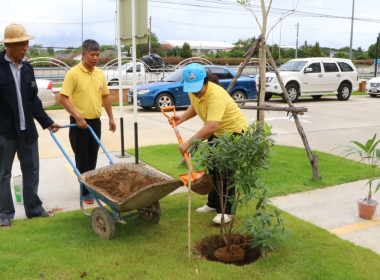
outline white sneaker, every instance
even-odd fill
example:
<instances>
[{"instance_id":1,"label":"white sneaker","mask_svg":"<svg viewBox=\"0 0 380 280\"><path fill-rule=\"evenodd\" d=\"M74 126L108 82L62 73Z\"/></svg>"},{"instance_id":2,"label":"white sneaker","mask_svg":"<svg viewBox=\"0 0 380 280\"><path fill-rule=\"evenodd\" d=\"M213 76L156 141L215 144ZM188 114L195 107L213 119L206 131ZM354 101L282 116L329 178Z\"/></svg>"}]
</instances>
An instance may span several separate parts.
<instances>
[{"instance_id":1,"label":"white sneaker","mask_svg":"<svg viewBox=\"0 0 380 280\"><path fill-rule=\"evenodd\" d=\"M211 212L216 210L217 209L207 206L209 205L205 205L201 207L196 209L196 212L203 213Z\"/></svg>"},{"instance_id":2,"label":"white sneaker","mask_svg":"<svg viewBox=\"0 0 380 280\"><path fill-rule=\"evenodd\" d=\"M217 214L212 220L213 222L217 224L221 224L222 220L222 214ZM232 215L225 214L224 217L224 221L225 223L229 223L231 221L232 217Z\"/></svg>"}]
</instances>

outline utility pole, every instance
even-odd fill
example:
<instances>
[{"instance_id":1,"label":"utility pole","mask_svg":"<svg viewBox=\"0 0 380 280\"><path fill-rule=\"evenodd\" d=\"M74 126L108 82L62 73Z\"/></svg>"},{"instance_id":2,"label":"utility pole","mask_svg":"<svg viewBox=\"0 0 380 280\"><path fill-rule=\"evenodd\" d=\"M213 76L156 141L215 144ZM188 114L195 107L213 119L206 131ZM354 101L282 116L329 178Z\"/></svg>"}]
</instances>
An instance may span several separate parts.
<instances>
[{"instance_id":1,"label":"utility pole","mask_svg":"<svg viewBox=\"0 0 380 280\"><path fill-rule=\"evenodd\" d=\"M296 44L296 48L295 57L297 60L298 54L298 42L299 28L299 23L297 23L297 29Z\"/></svg>"},{"instance_id":2,"label":"utility pole","mask_svg":"<svg viewBox=\"0 0 380 280\"><path fill-rule=\"evenodd\" d=\"M282 25L282 16L281 18L280 29L280 33L279 48L279 58L280 60L280 55L281 43L281 39Z\"/></svg>"},{"instance_id":3,"label":"utility pole","mask_svg":"<svg viewBox=\"0 0 380 280\"><path fill-rule=\"evenodd\" d=\"M355 1L353 0L352 5L352 12L351 27L350 45L349 52L349 59L352 59L352 46L353 36L353 32L354 16L354 9Z\"/></svg>"},{"instance_id":4,"label":"utility pole","mask_svg":"<svg viewBox=\"0 0 380 280\"><path fill-rule=\"evenodd\" d=\"M83 0L81 2L81 42L83 45Z\"/></svg>"},{"instance_id":5,"label":"utility pole","mask_svg":"<svg viewBox=\"0 0 380 280\"><path fill-rule=\"evenodd\" d=\"M375 70L374 77L377 77L378 59L378 53L379 41L380 37L378 35L377 40L376 47L375 62Z\"/></svg>"},{"instance_id":6,"label":"utility pole","mask_svg":"<svg viewBox=\"0 0 380 280\"><path fill-rule=\"evenodd\" d=\"M149 56L151 53L151 15L149 18Z\"/></svg>"}]
</instances>

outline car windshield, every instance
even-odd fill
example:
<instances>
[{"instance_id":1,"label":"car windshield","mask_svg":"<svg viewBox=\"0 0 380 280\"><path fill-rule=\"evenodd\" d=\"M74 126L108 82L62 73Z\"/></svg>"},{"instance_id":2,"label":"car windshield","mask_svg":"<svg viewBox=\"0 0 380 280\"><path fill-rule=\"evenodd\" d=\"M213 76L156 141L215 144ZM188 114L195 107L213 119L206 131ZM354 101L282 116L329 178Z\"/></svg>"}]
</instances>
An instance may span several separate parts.
<instances>
[{"instance_id":1,"label":"car windshield","mask_svg":"<svg viewBox=\"0 0 380 280\"><path fill-rule=\"evenodd\" d=\"M162 79L162 81L167 82L177 82L182 80L183 78L183 69L185 68L181 68L177 70L172 73L166 77Z\"/></svg>"},{"instance_id":2,"label":"car windshield","mask_svg":"<svg viewBox=\"0 0 380 280\"><path fill-rule=\"evenodd\" d=\"M303 67L304 67L307 62L308 61L289 61L284 64L277 70L282 71L297 71L297 72L301 71Z\"/></svg>"}]
</instances>

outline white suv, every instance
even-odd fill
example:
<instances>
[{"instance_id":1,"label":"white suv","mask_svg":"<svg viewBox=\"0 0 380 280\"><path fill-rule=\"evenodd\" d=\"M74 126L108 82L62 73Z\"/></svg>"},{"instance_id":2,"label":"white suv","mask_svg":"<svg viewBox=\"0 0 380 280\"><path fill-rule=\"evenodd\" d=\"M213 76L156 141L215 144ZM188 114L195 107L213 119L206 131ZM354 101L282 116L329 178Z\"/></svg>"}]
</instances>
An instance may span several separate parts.
<instances>
[{"instance_id":1,"label":"white suv","mask_svg":"<svg viewBox=\"0 0 380 280\"><path fill-rule=\"evenodd\" d=\"M292 102L296 102L299 96L309 95L318 100L322 95L329 94L336 94L339 100L348 100L352 91L357 91L359 87L358 74L356 69L351 60L335 58L325 58L312 58L294 59L287 62L281 66L278 70ZM275 73L266 73L266 87L265 100L269 100L274 95L281 95L284 101L286 101L279 83L276 77Z\"/></svg>"}]
</instances>

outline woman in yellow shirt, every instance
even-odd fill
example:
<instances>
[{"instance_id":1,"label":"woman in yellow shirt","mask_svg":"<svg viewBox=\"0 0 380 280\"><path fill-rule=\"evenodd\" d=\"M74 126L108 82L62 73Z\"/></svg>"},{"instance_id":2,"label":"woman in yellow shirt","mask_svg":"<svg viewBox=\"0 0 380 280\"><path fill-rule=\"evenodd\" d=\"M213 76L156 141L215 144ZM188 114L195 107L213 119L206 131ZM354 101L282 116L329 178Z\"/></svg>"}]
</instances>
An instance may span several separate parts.
<instances>
[{"instance_id":1,"label":"woman in yellow shirt","mask_svg":"<svg viewBox=\"0 0 380 280\"><path fill-rule=\"evenodd\" d=\"M184 80L184 91L189 92L189 96L191 104L183 114L172 117L178 125L197 115L201 118L205 125L196 133L185 142L179 145L179 150L182 154L191 147L191 139L199 139L211 141L214 137L221 137L224 133L231 132L239 134L248 127L248 122L238 106L227 92L220 86L210 81L211 73L206 72L205 67L197 63L193 63L186 66L183 72ZM208 195L208 203L196 210L198 212L210 212L216 210L217 214L212 221L220 225L222 217L220 202L216 187L219 179L218 172L210 171L214 179L214 187ZM227 224L231 219L231 203L227 202L224 219ZM228 195L233 195L235 190L232 188L228 190ZM225 195L227 186L223 186Z\"/></svg>"}]
</instances>

